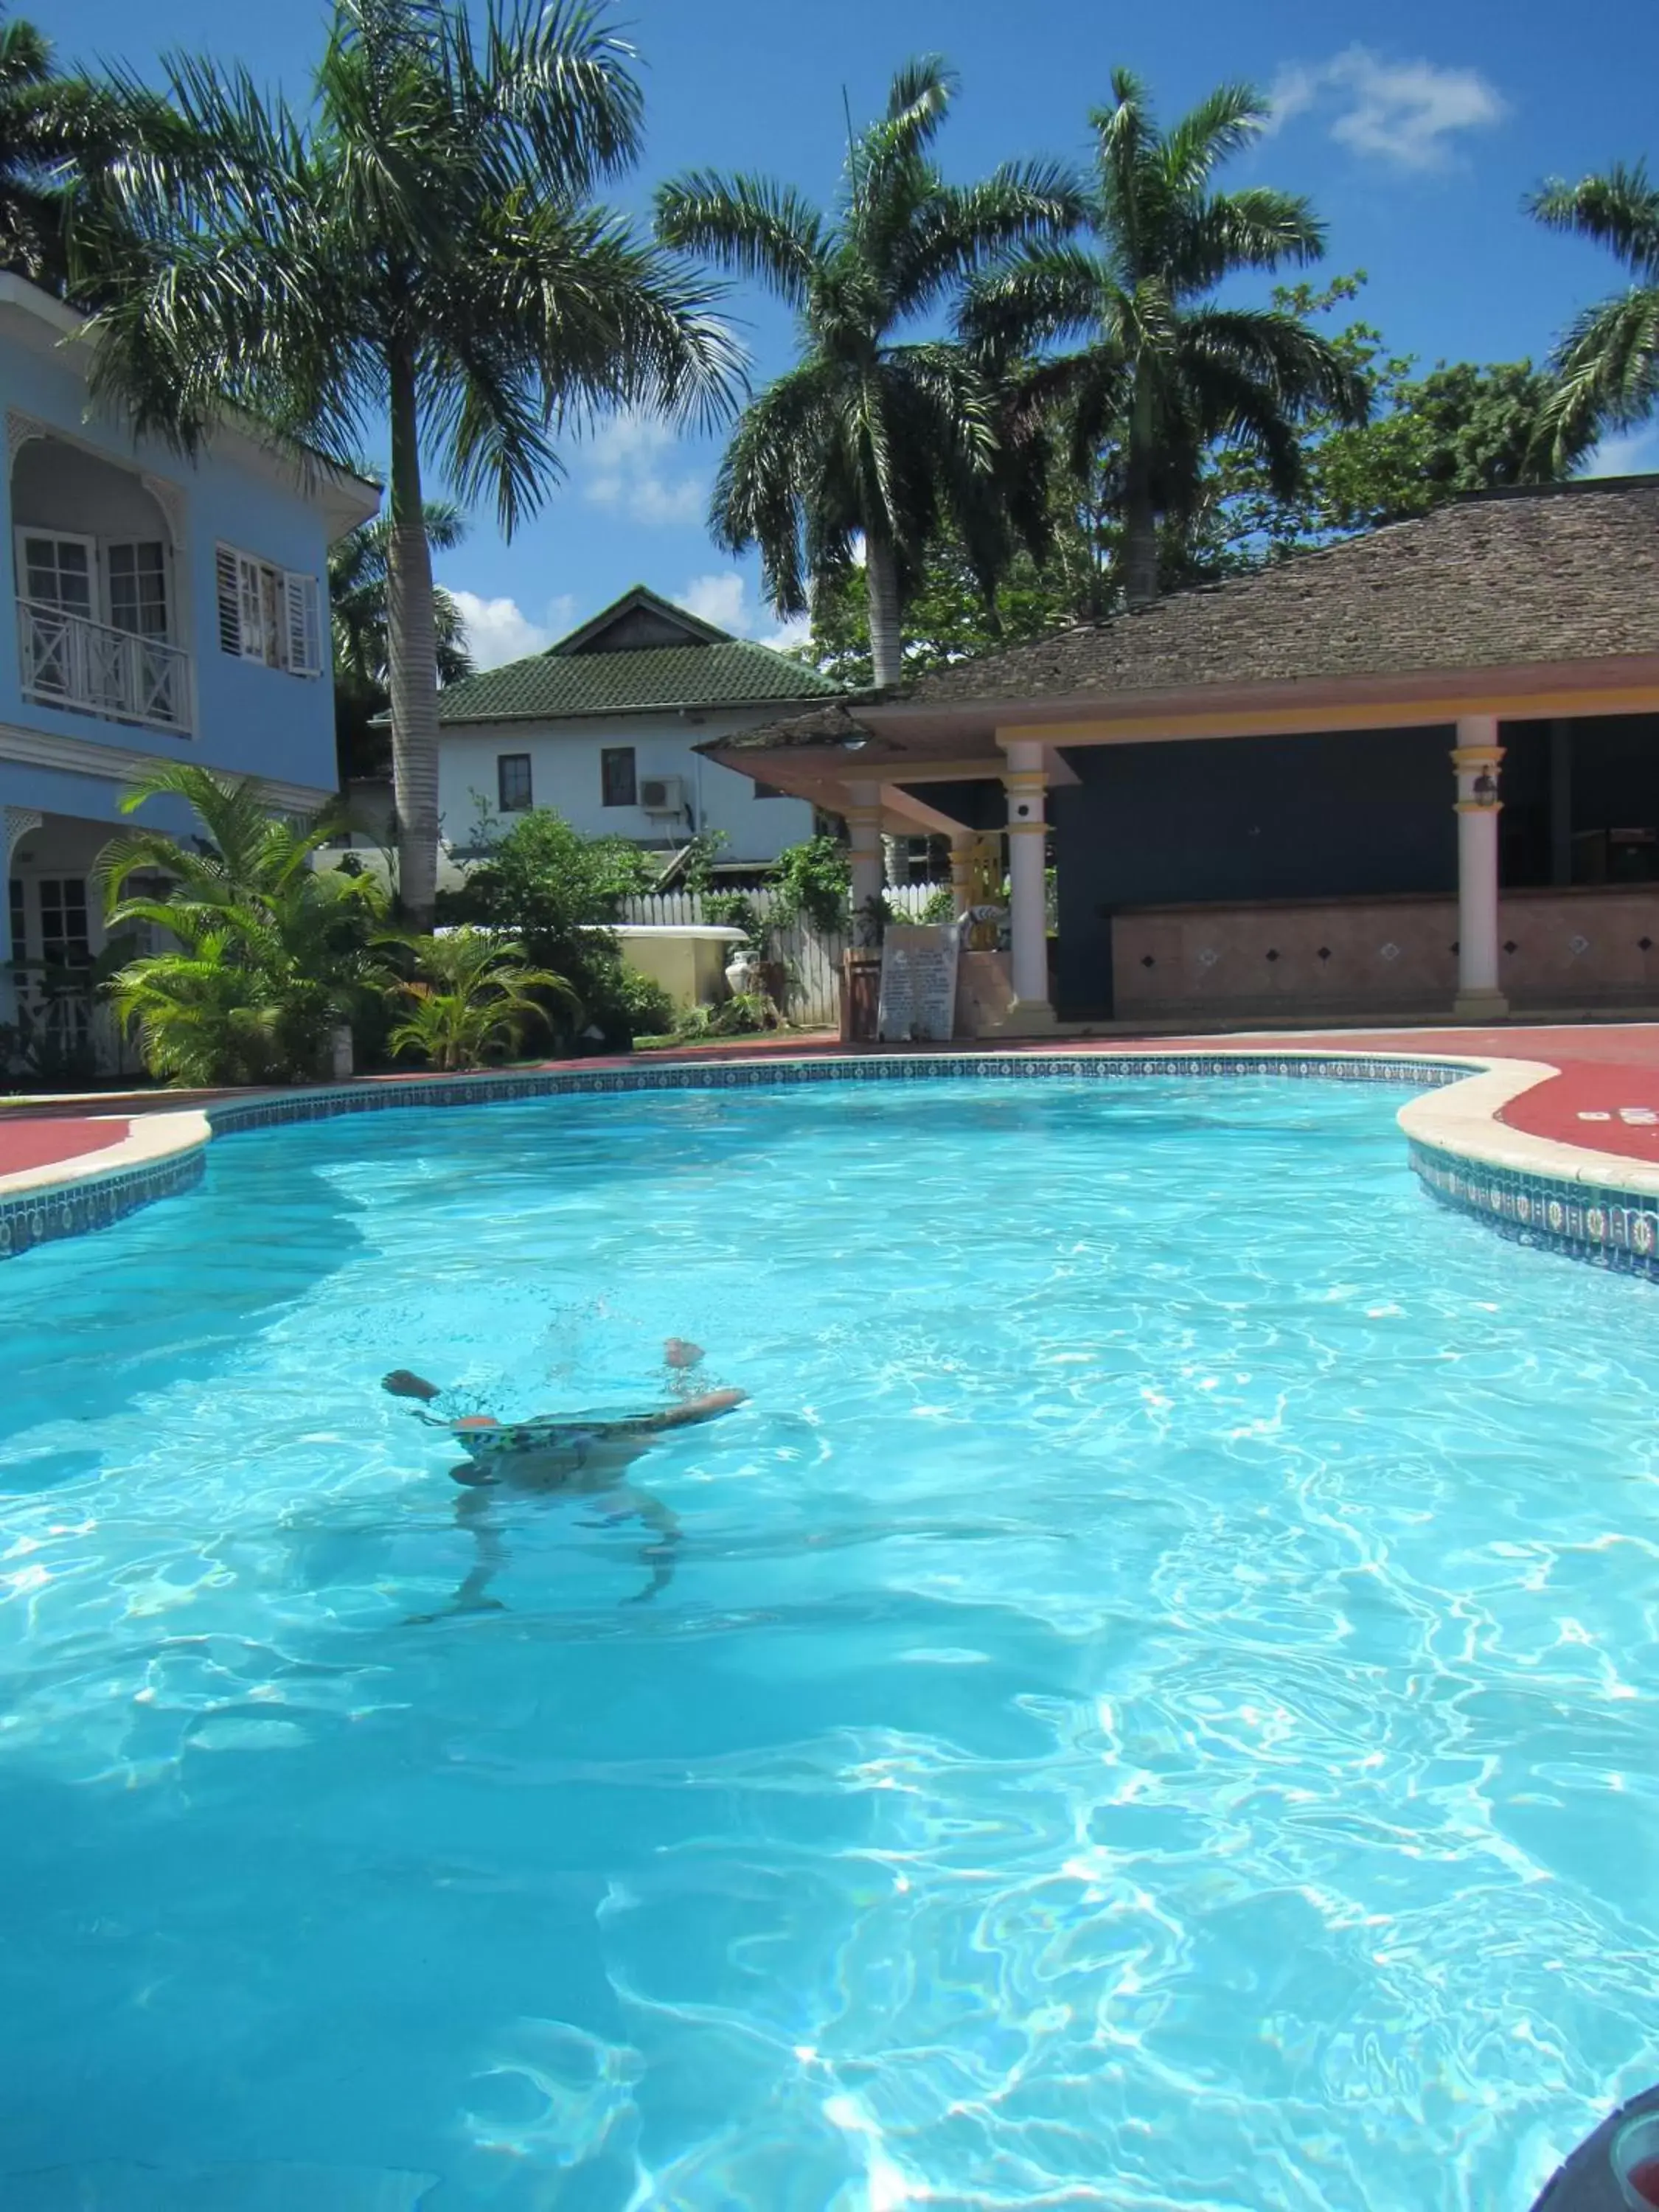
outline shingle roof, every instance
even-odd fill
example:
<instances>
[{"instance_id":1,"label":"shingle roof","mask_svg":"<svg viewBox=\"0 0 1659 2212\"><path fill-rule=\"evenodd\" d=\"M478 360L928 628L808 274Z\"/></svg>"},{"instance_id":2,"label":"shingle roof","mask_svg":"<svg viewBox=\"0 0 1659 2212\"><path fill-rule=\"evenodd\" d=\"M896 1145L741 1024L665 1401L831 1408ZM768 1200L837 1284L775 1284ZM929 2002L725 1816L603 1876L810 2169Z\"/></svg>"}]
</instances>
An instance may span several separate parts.
<instances>
[{"instance_id":1,"label":"shingle roof","mask_svg":"<svg viewBox=\"0 0 1659 2212\"><path fill-rule=\"evenodd\" d=\"M702 751L777 750L794 746L841 745L880 750L884 742L850 711L859 701L837 698L834 702L781 721L711 741L696 748Z\"/></svg>"},{"instance_id":2,"label":"shingle roof","mask_svg":"<svg viewBox=\"0 0 1659 2212\"><path fill-rule=\"evenodd\" d=\"M439 697L440 724L555 719L726 706L768 706L836 696L838 688L815 671L759 644L737 640L640 586L635 587L544 653L482 673L445 689Z\"/></svg>"},{"instance_id":3,"label":"shingle roof","mask_svg":"<svg viewBox=\"0 0 1659 2212\"><path fill-rule=\"evenodd\" d=\"M1595 480L1457 501L1431 513L1218 585L1178 592L1150 606L932 672L906 696L917 703L1025 699L1244 683L1386 675L1659 653L1659 477Z\"/></svg>"},{"instance_id":4,"label":"shingle roof","mask_svg":"<svg viewBox=\"0 0 1659 2212\"><path fill-rule=\"evenodd\" d=\"M720 756L867 740L871 755L912 750L921 730L994 704L1199 692L1210 686L1412 676L1659 654L1659 476L1594 480L1478 496L1235 579L1172 594L1146 608L1049 633L1024 644L934 670L902 694L869 695L739 733L707 749ZM906 719L913 709L934 709L924 725Z\"/></svg>"}]
</instances>

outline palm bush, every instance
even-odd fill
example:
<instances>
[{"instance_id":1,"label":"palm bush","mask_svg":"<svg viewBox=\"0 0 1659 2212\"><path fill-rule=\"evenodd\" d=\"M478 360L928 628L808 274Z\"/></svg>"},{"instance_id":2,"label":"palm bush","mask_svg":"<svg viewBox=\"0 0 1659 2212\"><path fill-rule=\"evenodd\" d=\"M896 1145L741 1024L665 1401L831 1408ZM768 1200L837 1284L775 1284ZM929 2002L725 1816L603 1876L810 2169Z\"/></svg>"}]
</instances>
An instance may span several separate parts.
<instances>
[{"instance_id":1,"label":"palm bush","mask_svg":"<svg viewBox=\"0 0 1659 2212\"><path fill-rule=\"evenodd\" d=\"M174 946L130 959L105 987L121 1020L132 1024L146 1066L153 1074L195 1086L311 1079L323 1072L335 1030L372 1000L383 979L372 940L384 917L385 894L374 876L317 869L313 856L340 829L330 814L299 823L272 817L255 781L179 763L155 770L123 795L122 811L131 813L154 799L183 800L193 811L198 830L191 837L145 827L118 836L104 851L96 867L111 929L144 926L173 937ZM160 875L167 886L135 888L136 878Z\"/></svg>"},{"instance_id":2,"label":"palm bush","mask_svg":"<svg viewBox=\"0 0 1659 2212\"><path fill-rule=\"evenodd\" d=\"M1115 448L1123 531L1122 578L1127 602L1140 605L1157 596L1159 518L1189 519L1202 497L1204 454L1219 439L1260 456L1276 494L1289 498L1300 483L1304 456L1295 426L1310 410L1327 409L1342 422L1363 422L1370 406L1367 383L1340 348L1283 309L1215 305L1211 295L1233 275L1316 260L1323 252L1323 229L1306 201L1261 185L1212 193L1208 182L1218 164L1258 137L1270 110L1249 87L1222 86L1169 131L1158 129L1140 81L1121 69L1112 75L1113 104L1090 117L1097 140L1094 173L1083 195L1091 245L1033 241L974 281L959 319L963 335L993 360L1012 359L1065 339L1083 338L1081 350L1043 360L1022 382L1024 404L1060 412L1068 427L1071 470L1079 483L1090 482L1103 447Z\"/></svg>"},{"instance_id":3,"label":"palm bush","mask_svg":"<svg viewBox=\"0 0 1659 2212\"><path fill-rule=\"evenodd\" d=\"M118 88L142 129L142 151L100 167L76 206L76 249L95 296L94 394L189 452L234 409L347 467L378 433L389 438L388 668L401 899L406 921L427 928L434 914L438 838L436 641L430 549L422 511L422 454L434 460L464 503L489 494L504 533L536 508L562 466L551 437L617 405L710 422L727 408L738 368L733 340L712 314L713 290L593 199L599 186L631 167L641 150L642 105L630 50L582 0L488 7L477 27L460 0L338 0L305 113L207 59L173 59L164 71L165 100L134 79Z\"/></svg>"},{"instance_id":4,"label":"palm bush","mask_svg":"<svg viewBox=\"0 0 1659 2212\"><path fill-rule=\"evenodd\" d=\"M464 927L443 935L406 939L418 963L416 975L392 987L405 1005L404 1018L392 1030L388 1042L394 1055L418 1054L434 1070L461 1071L510 1058L516 1053L528 1029L548 1022L547 1000L559 1002L580 1019L581 1006L568 981L551 971L530 965L522 947L481 930Z\"/></svg>"},{"instance_id":5,"label":"palm bush","mask_svg":"<svg viewBox=\"0 0 1659 2212\"><path fill-rule=\"evenodd\" d=\"M977 269L1012 244L1066 229L1079 213L1076 196L1056 164L1006 165L977 185L947 185L930 153L950 106L955 80L936 58L911 63L893 79L886 113L851 143L836 210L828 217L792 189L757 177L696 172L669 182L657 196L658 234L763 284L798 315L801 358L746 408L721 463L710 525L726 550L759 546L768 596L781 615L806 613L816 582L846 572L862 536L876 684L894 686L902 676L902 609L943 513L982 545L993 536L1000 444L1000 397L961 347L902 332L940 307Z\"/></svg>"}]
</instances>

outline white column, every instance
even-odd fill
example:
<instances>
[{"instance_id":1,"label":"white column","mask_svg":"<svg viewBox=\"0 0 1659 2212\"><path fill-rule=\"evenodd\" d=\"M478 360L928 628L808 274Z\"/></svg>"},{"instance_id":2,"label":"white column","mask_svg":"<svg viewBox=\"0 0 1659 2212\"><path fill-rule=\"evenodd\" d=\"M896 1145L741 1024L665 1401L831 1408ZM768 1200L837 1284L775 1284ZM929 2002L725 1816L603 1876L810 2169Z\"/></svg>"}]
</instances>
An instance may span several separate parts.
<instances>
[{"instance_id":1,"label":"white column","mask_svg":"<svg viewBox=\"0 0 1659 2212\"><path fill-rule=\"evenodd\" d=\"M883 811L878 784L861 781L846 784L847 799L844 814L848 833L852 881L851 901L855 923L860 923L870 901L881 897L884 885Z\"/></svg>"},{"instance_id":2,"label":"white column","mask_svg":"<svg viewBox=\"0 0 1659 2212\"><path fill-rule=\"evenodd\" d=\"M1027 1031L1051 1027L1054 1018L1048 1000L1045 865L1046 846L1045 798L1047 781L1041 744L1024 740L1009 743L1003 780L1007 797L1009 854L1012 1005L1009 1027Z\"/></svg>"},{"instance_id":3,"label":"white column","mask_svg":"<svg viewBox=\"0 0 1659 2212\"><path fill-rule=\"evenodd\" d=\"M1504 749L1498 743L1498 723L1494 715L1461 717L1456 726L1457 743L1451 756L1455 775L1458 826L1459 984L1454 1011L1462 1018L1498 1018L1509 1011L1499 985L1498 822L1501 808L1497 786Z\"/></svg>"}]
</instances>

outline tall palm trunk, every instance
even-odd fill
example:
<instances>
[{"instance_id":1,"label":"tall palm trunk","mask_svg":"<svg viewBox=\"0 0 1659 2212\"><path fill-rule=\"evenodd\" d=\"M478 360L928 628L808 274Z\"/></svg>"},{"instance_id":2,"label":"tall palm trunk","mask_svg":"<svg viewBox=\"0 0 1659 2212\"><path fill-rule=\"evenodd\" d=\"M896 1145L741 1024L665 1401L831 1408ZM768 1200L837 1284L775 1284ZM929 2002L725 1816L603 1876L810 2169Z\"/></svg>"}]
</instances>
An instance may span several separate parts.
<instances>
[{"instance_id":1,"label":"tall palm trunk","mask_svg":"<svg viewBox=\"0 0 1659 2212\"><path fill-rule=\"evenodd\" d=\"M1150 399L1142 374L1133 405L1124 486L1122 572L1126 600L1132 608L1150 604L1158 598L1158 546L1157 516L1152 494L1151 465L1153 425Z\"/></svg>"},{"instance_id":2,"label":"tall palm trunk","mask_svg":"<svg viewBox=\"0 0 1659 2212\"><path fill-rule=\"evenodd\" d=\"M392 431L391 526L388 551L388 667L398 865L398 896L402 919L408 927L424 933L433 927L435 902L438 833L438 731L435 632L431 562L422 509L416 375L411 355L394 351L390 362Z\"/></svg>"},{"instance_id":3,"label":"tall palm trunk","mask_svg":"<svg viewBox=\"0 0 1659 2212\"><path fill-rule=\"evenodd\" d=\"M902 676L902 643L896 550L890 537L873 531L866 532L866 570L874 684L880 689L896 689Z\"/></svg>"}]
</instances>

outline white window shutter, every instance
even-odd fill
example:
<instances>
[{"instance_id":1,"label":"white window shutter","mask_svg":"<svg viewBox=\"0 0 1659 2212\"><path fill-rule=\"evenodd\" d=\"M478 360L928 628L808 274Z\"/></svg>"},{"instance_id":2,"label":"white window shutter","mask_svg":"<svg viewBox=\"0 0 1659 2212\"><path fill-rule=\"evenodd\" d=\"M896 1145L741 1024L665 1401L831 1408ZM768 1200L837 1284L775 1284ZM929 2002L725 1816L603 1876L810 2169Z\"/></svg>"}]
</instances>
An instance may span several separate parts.
<instances>
[{"instance_id":1,"label":"white window shutter","mask_svg":"<svg viewBox=\"0 0 1659 2212\"><path fill-rule=\"evenodd\" d=\"M261 565L244 554L237 554L240 614L241 657L264 663L270 658L267 647L267 628Z\"/></svg>"},{"instance_id":2,"label":"white window shutter","mask_svg":"<svg viewBox=\"0 0 1659 2212\"><path fill-rule=\"evenodd\" d=\"M284 577L284 590L287 665L291 673L306 676L319 676L322 668L319 586L315 577L288 571Z\"/></svg>"},{"instance_id":3,"label":"white window shutter","mask_svg":"<svg viewBox=\"0 0 1659 2212\"><path fill-rule=\"evenodd\" d=\"M218 630L221 651L240 658L244 651L240 580L240 556L232 549L222 545L216 548L216 573Z\"/></svg>"}]
</instances>

